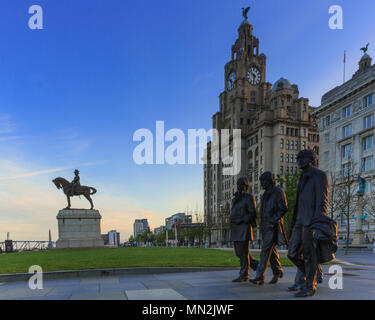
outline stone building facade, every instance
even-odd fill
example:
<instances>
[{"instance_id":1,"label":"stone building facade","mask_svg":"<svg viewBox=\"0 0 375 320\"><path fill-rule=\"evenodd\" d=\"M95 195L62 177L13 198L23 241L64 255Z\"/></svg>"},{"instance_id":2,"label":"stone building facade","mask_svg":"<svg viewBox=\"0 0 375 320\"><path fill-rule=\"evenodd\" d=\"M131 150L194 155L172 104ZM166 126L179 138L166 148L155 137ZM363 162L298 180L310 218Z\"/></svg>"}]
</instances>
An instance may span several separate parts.
<instances>
[{"instance_id":1,"label":"stone building facade","mask_svg":"<svg viewBox=\"0 0 375 320\"><path fill-rule=\"evenodd\" d=\"M372 65L372 59L368 54L364 54L360 60L358 69L351 79L322 95L321 106L314 111L320 134L320 168L336 179L340 179L344 173L349 163L353 163L353 177L359 175L366 180L366 193L371 194L375 181L374 148L375 124L374 120L375 108L375 65ZM362 229L369 239L375 238L375 229L374 218L369 215L362 221ZM340 239L345 238L347 225L343 215L337 212L339 232ZM350 221L351 239L354 240L354 233L357 228L357 221L351 217ZM353 211L353 216L359 215Z\"/></svg>"},{"instance_id":2,"label":"stone building facade","mask_svg":"<svg viewBox=\"0 0 375 320\"><path fill-rule=\"evenodd\" d=\"M290 83L287 79L281 78L273 84L266 81L266 55L259 52L259 39L253 35L253 27L248 20L242 22L238 30L238 38L232 47L231 54L231 60L224 66L224 90L219 97L219 111L212 116L212 127L218 130L228 129L231 134L233 129L241 129L241 172L237 175L223 175L223 163L221 157L218 164L211 163L211 142L207 146L207 162L204 168L204 218L211 231L210 241L212 245L222 246L229 243L229 218L230 202L236 190L236 182L239 176L247 176L251 181L251 191L259 201L261 192L259 181L259 177L262 172L267 171L282 175L291 174L297 171L296 156L300 149L315 149L318 153L319 135L311 112L314 108L310 106L307 98L299 97L299 90L297 85Z\"/></svg>"}]
</instances>

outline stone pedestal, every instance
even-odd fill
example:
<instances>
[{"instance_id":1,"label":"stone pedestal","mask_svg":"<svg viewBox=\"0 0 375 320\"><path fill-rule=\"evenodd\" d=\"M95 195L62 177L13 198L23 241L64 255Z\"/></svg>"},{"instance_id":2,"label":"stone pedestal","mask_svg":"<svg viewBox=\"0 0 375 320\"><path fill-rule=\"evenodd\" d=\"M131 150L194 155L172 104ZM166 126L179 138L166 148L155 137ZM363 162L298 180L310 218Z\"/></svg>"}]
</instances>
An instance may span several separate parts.
<instances>
[{"instance_id":1,"label":"stone pedestal","mask_svg":"<svg viewBox=\"0 0 375 320\"><path fill-rule=\"evenodd\" d=\"M361 217L363 214L363 196L360 195L358 198L358 207L356 219L356 230L353 234L353 240L352 244L357 245L363 244L364 242L364 233L362 229L362 221Z\"/></svg>"},{"instance_id":2,"label":"stone pedestal","mask_svg":"<svg viewBox=\"0 0 375 320\"><path fill-rule=\"evenodd\" d=\"M101 237L101 216L98 210L74 209L60 210L57 216L58 224L58 231L59 237L56 243L56 248L79 248L100 247L104 247L104 241Z\"/></svg>"},{"instance_id":3,"label":"stone pedestal","mask_svg":"<svg viewBox=\"0 0 375 320\"><path fill-rule=\"evenodd\" d=\"M364 243L364 232L362 231L355 231L353 234L353 240L352 244L355 245L365 244Z\"/></svg>"}]
</instances>

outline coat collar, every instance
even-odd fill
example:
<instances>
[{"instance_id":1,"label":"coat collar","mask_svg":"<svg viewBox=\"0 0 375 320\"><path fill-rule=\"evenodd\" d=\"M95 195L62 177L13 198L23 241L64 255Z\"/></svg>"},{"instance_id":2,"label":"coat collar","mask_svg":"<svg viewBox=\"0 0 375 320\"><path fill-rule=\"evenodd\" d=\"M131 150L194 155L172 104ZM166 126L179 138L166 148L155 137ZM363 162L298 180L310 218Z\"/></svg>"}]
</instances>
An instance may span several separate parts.
<instances>
[{"instance_id":1,"label":"coat collar","mask_svg":"<svg viewBox=\"0 0 375 320\"><path fill-rule=\"evenodd\" d=\"M306 171L302 173L302 177L311 177L313 174L314 169L311 165Z\"/></svg>"}]
</instances>

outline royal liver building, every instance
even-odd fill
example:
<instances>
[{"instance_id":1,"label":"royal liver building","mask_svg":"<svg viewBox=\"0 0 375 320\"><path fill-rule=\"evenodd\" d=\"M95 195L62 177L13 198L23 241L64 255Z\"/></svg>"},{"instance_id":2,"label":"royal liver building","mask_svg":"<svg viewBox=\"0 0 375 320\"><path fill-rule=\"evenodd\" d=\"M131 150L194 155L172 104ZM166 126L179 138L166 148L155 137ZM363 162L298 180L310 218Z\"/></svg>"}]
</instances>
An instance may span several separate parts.
<instances>
[{"instance_id":1,"label":"royal liver building","mask_svg":"<svg viewBox=\"0 0 375 320\"><path fill-rule=\"evenodd\" d=\"M220 246L228 244L229 238L229 217L230 201L236 189L236 181L239 176L247 176L252 182L251 190L259 202L260 191L259 177L262 172L267 171L282 175L292 174L297 171L296 156L299 150L307 148L318 150L319 136L311 112L314 108L310 106L307 98L299 97L298 86L283 78L272 84L266 81L266 55L259 52L259 39L253 35L253 27L246 18L241 24L238 30L238 38L232 47L231 54L231 60L224 66L224 90L219 97L219 111L212 116L212 127L218 130L229 129L230 133L234 129L241 129L241 171L237 176L223 175L223 164L221 160L216 164L211 164L211 142L207 146L207 163L204 167L204 195L205 221L211 232L211 244Z\"/></svg>"},{"instance_id":2,"label":"royal liver building","mask_svg":"<svg viewBox=\"0 0 375 320\"><path fill-rule=\"evenodd\" d=\"M330 206L332 202L333 215L338 221L339 239L345 240L347 231L347 220L344 216L340 202L347 200L348 196L340 198L339 189L340 185L351 189L352 197L350 201L355 208L351 208L349 220L350 230L349 240L356 244L368 243L371 239L375 238L375 194L374 190L375 180L375 167L374 160L375 144L374 140L375 132L375 67L372 63L372 58L366 53L368 45L362 49L364 53L358 63L358 69L351 79L329 91L322 96L321 105L314 112L319 128L321 144L320 168L326 172L330 179L331 189ZM365 188L362 203L358 201L358 188L357 181L359 175L364 181ZM355 184L352 187L346 178L349 174Z\"/></svg>"}]
</instances>

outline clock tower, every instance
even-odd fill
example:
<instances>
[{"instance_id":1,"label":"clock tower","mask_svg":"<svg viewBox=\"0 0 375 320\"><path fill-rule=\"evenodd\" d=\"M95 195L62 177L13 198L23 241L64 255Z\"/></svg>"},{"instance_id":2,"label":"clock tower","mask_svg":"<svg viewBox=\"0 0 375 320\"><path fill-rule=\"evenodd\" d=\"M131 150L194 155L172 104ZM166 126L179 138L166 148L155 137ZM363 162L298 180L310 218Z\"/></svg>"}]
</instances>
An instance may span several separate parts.
<instances>
[{"instance_id":1,"label":"clock tower","mask_svg":"<svg viewBox=\"0 0 375 320\"><path fill-rule=\"evenodd\" d=\"M225 90L220 94L220 112L214 115L213 120L214 127L218 129L245 129L246 125L251 125L253 115L265 105L265 92L270 89L271 84L266 82L266 56L263 54L259 54L259 39L253 35L253 28L249 21L243 21L238 29L238 37L231 49L231 60L224 66L224 86Z\"/></svg>"}]
</instances>

